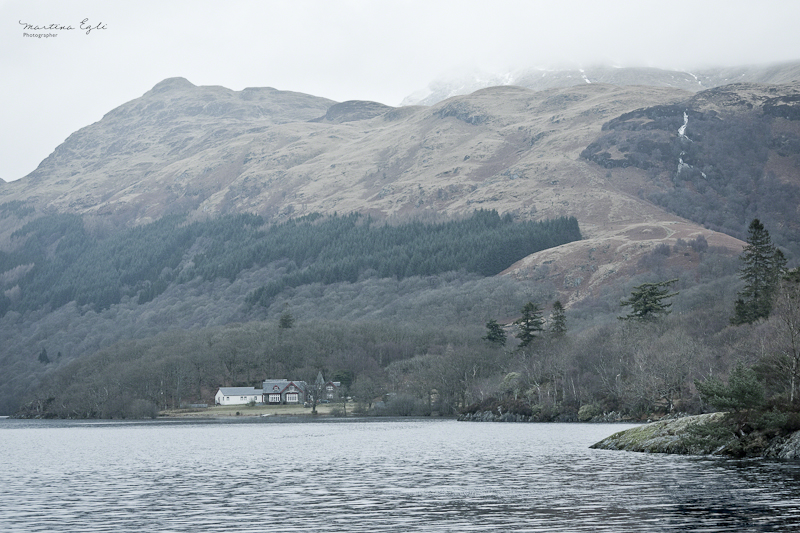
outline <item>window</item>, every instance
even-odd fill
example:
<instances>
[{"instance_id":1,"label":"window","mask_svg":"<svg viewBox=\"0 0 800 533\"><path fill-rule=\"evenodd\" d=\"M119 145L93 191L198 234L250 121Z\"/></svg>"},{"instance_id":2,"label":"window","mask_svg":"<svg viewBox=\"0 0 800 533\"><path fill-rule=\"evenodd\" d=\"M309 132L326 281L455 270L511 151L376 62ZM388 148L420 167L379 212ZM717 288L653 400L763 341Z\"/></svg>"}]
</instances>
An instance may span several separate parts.
<instances>
[{"instance_id":1,"label":"window","mask_svg":"<svg viewBox=\"0 0 800 533\"><path fill-rule=\"evenodd\" d=\"M281 400L280 395L281 394L269 394L269 403L280 403Z\"/></svg>"},{"instance_id":2,"label":"window","mask_svg":"<svg viewBox=\"0 0 800 533\"><path fill-rule=\"evenodd\" d=\"M333 391L334 389L333 385L328 385L327 387L327 391Z\"/></svg>"},{"instance_id":3,"label":"window","mask_svg":"<svg viewBox=\"0 0 800 533\"><path fill-rule=\"evenodd\" d=\"M289 403L299 403L299 394L295 392L296 393L287 393L286 396L286 402Z\"/></svg>"}]
</instances>

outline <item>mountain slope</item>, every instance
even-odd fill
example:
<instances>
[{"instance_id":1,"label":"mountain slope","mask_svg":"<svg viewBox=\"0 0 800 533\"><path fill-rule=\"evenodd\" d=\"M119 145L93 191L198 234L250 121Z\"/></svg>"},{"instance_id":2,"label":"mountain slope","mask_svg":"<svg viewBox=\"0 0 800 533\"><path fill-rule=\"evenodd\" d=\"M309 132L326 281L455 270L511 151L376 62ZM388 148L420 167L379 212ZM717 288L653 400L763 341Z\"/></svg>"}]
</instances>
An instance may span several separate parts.
<instances>
[{"instance_id":1,"label":"mountain slope","mask_svg":"<svg viewBox=\"0 0 800 533\"><path fill-rule=\"evenodd\" d=\"M731 171L719 176L712 210L702 208L709 192L697 183L675 178L676 169L723 168L746 168L765 176L786 188L781 197L791 199L798 186L796 169L800 139L796 121L797 86L732 85L697 93L672 88L589 84L537 92L518 87L493 87L428 106L393 108L373 102L352 101L343 103L271 89L247 89L238 93L218 87L197 87L182 79L169 79L71 136L29 176L0 188L0 202L22 202L28 208L83 214L101 226L137 225L171 213L189 213L196 218L232 212L256 213L273 222L311 213L360 212L386 217L462 216L482 207L527 220L575 216L586 240L534 256L512 270L518 276L535 276L530 265L548 264L547 272L567 301L584 298L610 279L642 270L640 260L658 245L703 238L709 244L738 252L742 243L729 235L743 236L749 217L774 215L776 235L790 240L798 215L777 201L769 205L742 196L752 186L740 185L736 204L750 206L737 212L736 220L713 223L734 206L718 200L731 192ZM723 133L757 131L752 158L743 150L719 148ZM705 136L696 134L701 124L707 124Z\"/></svg>"},{"instance_id":2,"label":"mountain slope","mask_svg":"<svg viewBox=\"0 0 800 533\"><path fill-rule=\"evenodd\" d=\"M114 109L99 122L74 133L28 177L0 188L0 203L23 202L26 207L82 214L101 226L125 226L145 223L171 213L189 213L196 218L232 212L255 213L275 222L310 213L370 213L379 217L462 216L482 207L527 220L575 216L586 240L558 251L567 270L553 278L566 301L585 297L607 280L641 270L638 262L657 245L702 236L712 246L723 246L737 254L742 242L680 219L646 199L660 188L643 169L632 167L608 168L580 154L603 134L604 125L627 113L654 106L680 106L693 96L691 92L670 88L590 84L538 92L518 87L493 87L427 107L392 108L372 102L335 103L325 99L268 89L246 89L238 93L219 87L197 87L179 78L163 81L140 98ZM515 275L533 275L528 267L518 267ZM536 264L553 261L534 256L529 260Z\"/></svg>"}]
</instances>

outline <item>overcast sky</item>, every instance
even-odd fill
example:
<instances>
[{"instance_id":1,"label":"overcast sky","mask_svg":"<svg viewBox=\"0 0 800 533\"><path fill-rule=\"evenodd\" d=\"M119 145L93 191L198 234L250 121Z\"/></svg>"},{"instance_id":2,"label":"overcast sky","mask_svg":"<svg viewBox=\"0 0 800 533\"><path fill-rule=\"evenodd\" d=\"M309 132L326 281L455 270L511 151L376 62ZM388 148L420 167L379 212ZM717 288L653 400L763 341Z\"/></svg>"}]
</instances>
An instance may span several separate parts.
<instances>
[{"instance_id":1,"label":"overcast sky","mask_svg":"<svg viewBox=\"0 0 800 533\"><path fill-rule=\"evenodd\" d=\"M397 106L403 98L448 73L474 68L494 74L531 66L615 64L689 70L710 66L757 64L800 59L800 1L608 0L573 1L467 0L287 0L135 0L0 0L0 178L10 182L29 173L74 131L97 121L111 109L140 96L164 78L182 76L196 85L220 85L237 91L249 87L269 87L303 92L336 100L365 99ZM75 28L51 31L27 29L25 25L43 27L53 24ZM49 38L29 37L40 33L57 35Z\"/></svg>"}]
</instances>

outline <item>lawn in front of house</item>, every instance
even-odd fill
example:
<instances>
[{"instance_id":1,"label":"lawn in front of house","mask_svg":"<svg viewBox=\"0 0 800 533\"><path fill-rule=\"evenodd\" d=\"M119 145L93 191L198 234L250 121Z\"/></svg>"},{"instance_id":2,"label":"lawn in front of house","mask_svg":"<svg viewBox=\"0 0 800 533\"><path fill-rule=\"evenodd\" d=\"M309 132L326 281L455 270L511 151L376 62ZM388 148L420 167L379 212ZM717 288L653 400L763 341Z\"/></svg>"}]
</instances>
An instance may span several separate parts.
<instances>
[{"instance_id":1,"label":"lawn in front of house","mask_svg":"<svg viewBox=\"0 0 800 533\"><path fill-rule=\"evenodd\" d=\"M269 405L258 404L254 405L232 405L222 406L218 405L201 408L170 409L159 412L159 417L192 418L238 416L274 416L289 415L293 416L304 415L312 416L312 408L299 405ZM329 415L332 409L337 404L318 404L316 410L319 415Z\"/></svg>"}]
</instances>

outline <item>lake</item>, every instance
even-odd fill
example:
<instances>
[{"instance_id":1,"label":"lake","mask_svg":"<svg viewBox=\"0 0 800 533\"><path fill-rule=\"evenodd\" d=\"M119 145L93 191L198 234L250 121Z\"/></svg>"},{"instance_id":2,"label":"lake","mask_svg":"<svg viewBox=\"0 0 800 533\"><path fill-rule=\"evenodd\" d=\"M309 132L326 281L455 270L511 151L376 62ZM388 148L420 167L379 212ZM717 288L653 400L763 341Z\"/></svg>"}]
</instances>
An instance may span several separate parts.
<instances>
[{"instance_id":1,"label":"lake","mask_svg":"<svg viewBox=\"0 0 800 533\"><path fill-rule=\"evenodd\" d=\"M232 417L226 420L121 422L117 421L42 421L0 420L0 486L4 492L0 510L0 530L7 532L394 532L579 531L800 531L800 463L644 454L588 449L591 444L630 426L615 424L534 424L474 423L446 420L330 420L307 422L292 419Z\"/></svg>"}]
</instances>

